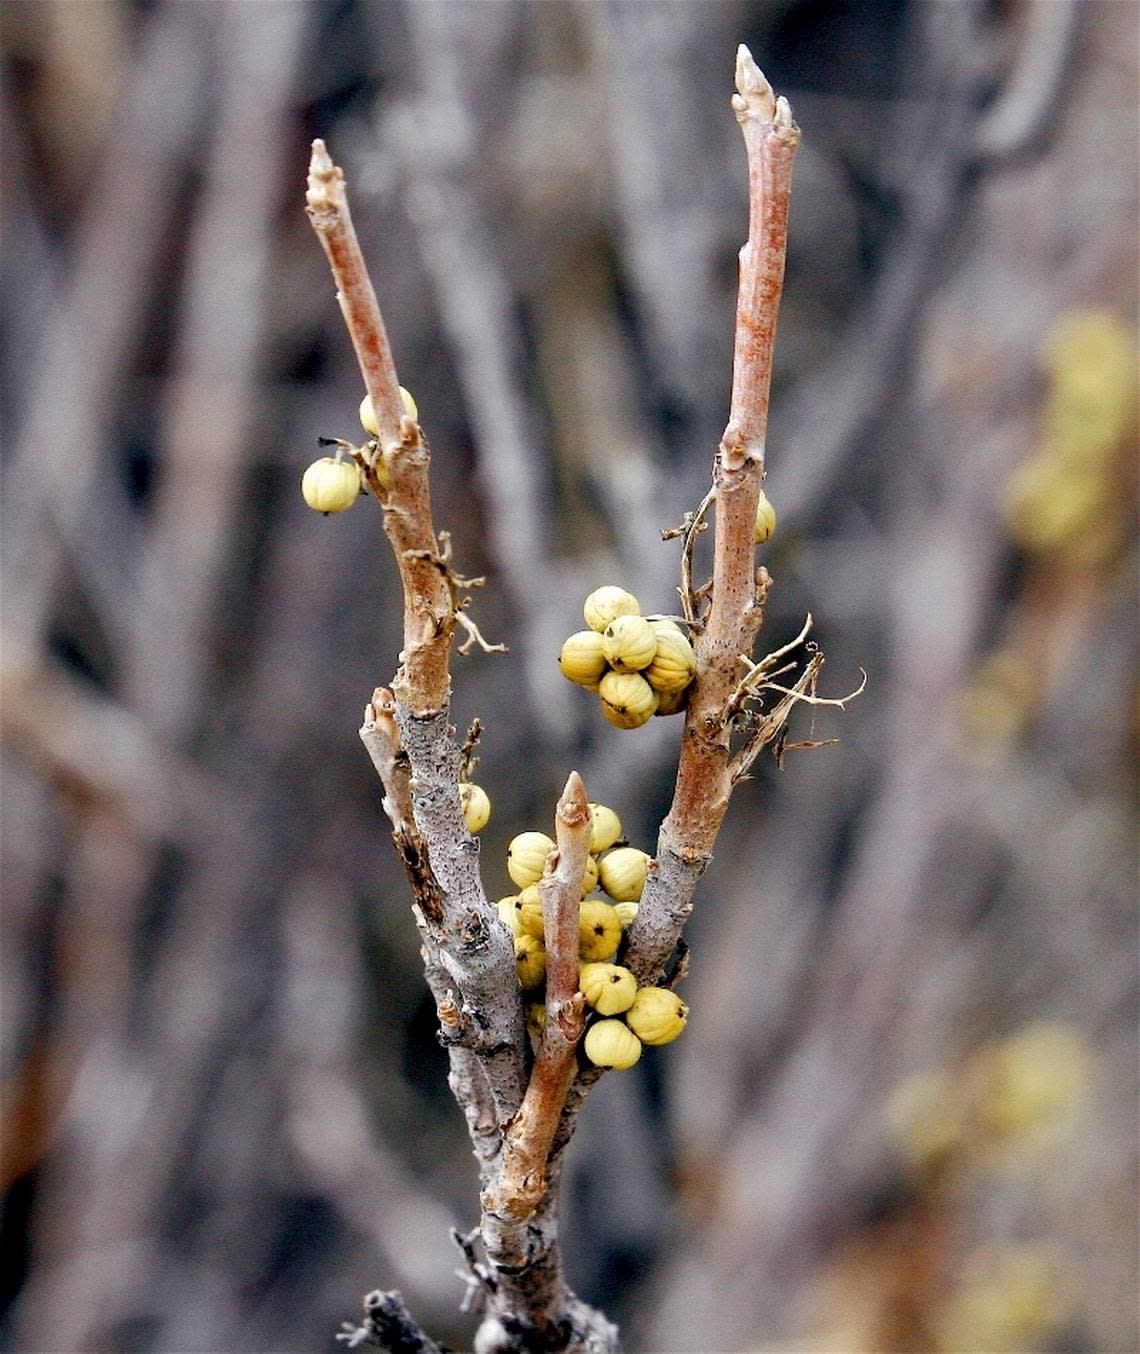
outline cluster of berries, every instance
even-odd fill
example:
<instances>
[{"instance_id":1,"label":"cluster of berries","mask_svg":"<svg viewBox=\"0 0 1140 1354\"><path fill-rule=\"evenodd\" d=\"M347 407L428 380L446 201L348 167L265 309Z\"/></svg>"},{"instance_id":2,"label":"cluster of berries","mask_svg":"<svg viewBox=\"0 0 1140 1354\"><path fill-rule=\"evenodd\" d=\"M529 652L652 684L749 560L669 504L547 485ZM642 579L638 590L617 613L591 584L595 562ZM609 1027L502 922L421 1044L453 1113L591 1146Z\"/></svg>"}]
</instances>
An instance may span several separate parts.
<instances>
[{"instance_id":1,"label":"cluster of berries","mask_svg":"<svg viewBox=\"0 0 1140 1354\"><path fill-rule=\"evenodd\" d=\"M643 1044L660 1045L672 1042L685 1027L689 1010L677 995L665 988L639 987L633 972L615 962L626 929L636 916L650 858L647 853L620 843L623 832L616 812L601 804L591 804L591 842L583 877L579 922L579 987L596 1016L585 1033L584 1050L591 1063L607 1069L628 1068L638 1061ZM498 901L499 917L513 934L520 985L525 991L537 993L545 981L544 919L538 885L554 842L543 832L529 831L515 837L508 848L507 871L520 892ZM528 1021L533 1032L540 1032L545 1020L545 1007L538 1000L530 1006ZM599 884L612 901L588 896Z\"/></svg>"},{"instance_id":2,"label":"cluster of berries","mask_svg":"<svg viewBox=\"0 0 1140 1354\"><path fill-rule=\"evenodd\" d=\"M597 589L587 597L583 610L588 629L571 635L562 646L559 664L564 677L598 694L606 719L618 728L631 729L644 725L653 715L672 715L684 709L696 670L695 654L688 638L673 620L644 618L637 598L620 587L609 585Z\"/></svg>"},{"instance_id":3,"label":"cluster of berries","mask_svg":"<svg viewBox=\"0 0 1140 1354\"><path fill-rule=\"evenodd\" d=\"M320 458L309 466L302 477L301 490L305 502L310 508L327 516L347 510L364 491L359 467L351 457L349 444L338 442L336 454ZM361 424L374 440L379 436L379 429L370 396L365 395L358 410ZM418 421L418 407L410 392L401 386L400 393L405 413L412 421ZM369 443L372 451L371 459L380 484L386 484L387 472L382 458L375 455L376 447Z\"/></svg>"}]
</instances>

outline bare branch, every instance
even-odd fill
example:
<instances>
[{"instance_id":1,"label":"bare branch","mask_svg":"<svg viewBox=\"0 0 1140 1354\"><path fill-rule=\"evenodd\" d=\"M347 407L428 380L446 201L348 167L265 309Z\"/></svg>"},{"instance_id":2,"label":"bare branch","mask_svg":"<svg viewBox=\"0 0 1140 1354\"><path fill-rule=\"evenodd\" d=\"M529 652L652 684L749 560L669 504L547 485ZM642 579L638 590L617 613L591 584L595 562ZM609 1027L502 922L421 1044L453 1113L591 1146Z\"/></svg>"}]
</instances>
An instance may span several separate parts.
<instances>
[{"instance_id":1,"label":"bare branch","mask_svg":"<svg viewBox=\"0 0 1140 1354\"><path fill-rule=\"evenodd\" d=\"M547 1189L547 1162L574 1070L576 1048L584 1027L584 998L578 990L579 916L582 878L590 841L590 816L585 787L578 772L571 772L555 815L557 846L551 853L540 887L543 905L547 961L546 1024L527 1090L518 1115L505 1135L502 1169L485 1207L496 1214L522 1222L533 1213Z\"/></svg>"},{"instance_id":2,"label":"bare branch","mask_svg":"<svg viewBox=\"0 0 1140 1354\"><path fill-rule=\"evenodd\" d=\"M429 452L420 427L404 415L394 364L380 311L349 213L343 173L332 162L321 140L313 143L307 198L310 219L329 259L342 310L380 427L379 454L385 475L370 475L369 483L382 502L384 528L399 568L404 600L403 660L388 696L370 708L362 735L385 784L387 810L433 956L458 991L459 1003L438 1000L445 1041L468 1048L478 1059L502 1124L514 1116L524 1091L522 1009L518 994L512 943L483 892L476 852L464 825L458 787L460 756L447 719L450 685L448 651L456 623L459 587L471 584L451 571L449 541L433 527L428 476Z\"/></svg>"},{"instance_id":3,"label":"bare branch","mask_svg":"<svg viewBox=\"0 0 1140 1354\"><path fill-rule=\"evenodd\" d=\"M400 572L404 596L404 662L393 684L396 697L418 715L445 709L449 694L448 649L455 624L455 597L446 572L438 569L439 550L432 520L428 475L429 451L421 429L404 415L396 372L384 324L351 218L342 170L333 164L322 140L313 142L307 197L309 217L327 255L345 319L380 430L380 450L389 483L381 493L385 526ZM371 475L368 481L375 491L381 482Z\"/></svg>"},{"instance_id":4,"label":"bare branch","mask_svg":"<svg viewBox=\"0 0 1140 1354\"><path fill-rule=\"evenodd\" d=\"M763 462L775 331L784 272L791 171L800 136L786 99L777 98L745 45L737 52L736 77L737 92L731 105L742 128L749 160L749 238L741 252L730 420L721 448L726 470L738 467L745 457Z\"/></svg>"},{"instance_id":5,"label":"bare branch","mask_svg":"<svg viewBox=\"0 0 1140 1354\"><path fill-rule=\"evenodd\" d=\"M313 141L306 198L309 216L327 256L337 289L338 298L379 427L381 444L385 449L400 444L404 413L394 361L379 306L351 219L342 170L333 163L322 139Z\"/></svg>"},{"instance_id":6,"label":"bare branch","mask_svg":"<svg viewBox=\"0 0 1140 1354\"><path fill-rule=\"evenodd\" d=\"M691 909L693 892L709 858L732 791L730 728L723 717L737 686L738 655L750 652L761 621L770 580L765 570L754 572L755 515L762 483L773 346L784 270L792 166L799 139L787 101L776 96L744 46L738 50L733 109L742 127L749 163L749 240L741 251L731 409L714 470L715 534L711 602L702 632L696 637L697 673L688 707L672 806L659 834L657 859L652 863L637 918L631 928L627 963L642 982L659 978Z\"/></svg>"}]
</instances>

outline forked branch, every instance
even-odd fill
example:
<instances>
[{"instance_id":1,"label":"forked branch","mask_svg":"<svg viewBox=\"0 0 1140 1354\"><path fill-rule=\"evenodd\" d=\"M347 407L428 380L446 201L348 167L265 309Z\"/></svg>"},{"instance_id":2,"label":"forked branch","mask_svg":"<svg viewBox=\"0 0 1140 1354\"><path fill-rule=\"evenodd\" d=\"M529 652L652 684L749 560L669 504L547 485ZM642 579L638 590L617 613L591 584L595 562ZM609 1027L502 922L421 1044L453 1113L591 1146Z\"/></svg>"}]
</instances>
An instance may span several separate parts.
<instances>
[{"instance_id":1,"label":"forked branch","mask_svg":"<svg viewBox=\"0 0 1140 1354\"><path fill-rule=\"evenodd\" d=\"M578 975L580 891L592 831L584 784L571 773L554 819L557 841L540 884L547 956L546 1024L530 1069L510 937L484 896L474 846L463 825L457 782L471 771L470 745L461 753L448 726L449 648L457 624L468 632L465 645L495 651L463 613L462 580L450 567L446 538L433 528L428 487L428 449L419 425L404 416L390 347L349 216L342 173L316 141L310 170L308 210L330 261L341 304L380 429L365 480L379 499L404 589L404 652L392 689L377 689L361 732L385 787L385 806L415 894L428 978L452 1061L451 1085L467 1116L480 1167L482 1215L478 1232L486 1262L476 1260L474 1234L462 1243L473 1285L486 1312L476 1346L488 1354L536 1348L607 1354L617 1349L617 1330L566 1288L557 1240L557 1180L562 1151L599 1068L577 1066L586 1013ZM772 358L784 268L791 175L799 136L786 100L777 98L745 47L738 49L732 106L744 134L749 170L749 233L741 255L730 416L717 452L711 491L675 534L683 535L681 607L697 653L672 806L664 823L623 960L642 984L675 983L684 975L683 957L666 975L733 790L763 746L783 738L787 716L799 702L841 705L814 694L821 658L815 651L789 687L773 681L791 669L783 660L805 639L811 618L799 638L757 662L749 658L762 621L771 578L754 564L755 516L763 479ZM384 1305L348 1338L364 1343L388 1312L401 1328L409 1349L433 1349L395 1297L375 1295ZM694 587L693 554L711 513L714 524L712 580ZM768 691L779 697L769 711L762 706Z\"/></svg>"}]
</instances>

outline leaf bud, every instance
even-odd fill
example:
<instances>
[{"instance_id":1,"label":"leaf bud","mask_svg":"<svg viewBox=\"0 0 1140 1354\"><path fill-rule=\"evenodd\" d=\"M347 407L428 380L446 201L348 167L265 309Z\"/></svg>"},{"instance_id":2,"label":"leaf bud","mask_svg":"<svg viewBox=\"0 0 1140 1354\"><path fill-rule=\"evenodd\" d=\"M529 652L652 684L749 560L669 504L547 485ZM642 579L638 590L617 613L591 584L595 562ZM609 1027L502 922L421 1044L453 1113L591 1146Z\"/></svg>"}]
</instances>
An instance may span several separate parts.
<instances>
[{"instance_id":1,"label":"leaf bud","mask_svg":"<svg viewBox=\"0 0 1140 1354\"><path fill-rule=\"evenodd\" d=\"M605 1016L615 1015L627 1010L634 1000L637 990L636 978L628 968L608 963L596 962L583 965L579 975L579 987L589 1005Z\"/></svg>"},{"instance_id":2,"label":"leaf bud","mask_svg":"<svg viewBox=\"0 0 1140 1354\"><path fill-rule=\"evenodd\" d=\"M463 815L468 832L474 835L480 832L487 824L491 815L491 802L486 792L478 784L460 782L459 788Z\"/></svg>"},{"instance_id":3,"label":"leaf bud","mask_svg":"<svg viewBox=\"0 0 1140 1354\"><path fill-rule=\"evenodd\" d=\"M620 838L622 830L620 820L613 810L601 804L591 802L588 806L591 814L591 837L589 851L595 855L607 850Z\"/></svg>"},{"instance_id":4,"label":"leaf bud","mask_svg":"<svg viewBox=\"0 0 1140 1354\"><path fill-rule=\"evenodd\" d=\"M366 394L361 402L359 409L359 418L364 430L374 438L379 437L379 429L370 395ZM399 389L405 415L413 421L418 421L418 408L416 402L410 392L401 385Z\"/></svg>"},{"instance_id":5,"label":"leaf bud","mask_svg":"<svg viewBox=\"0 0 1140 1354\"><path fill-rule=\"evenodd\" d=\"M652 623L655 634L656 644L655 656L642 674L652 687L661 694L674 694L683 690L691 683L696 671L696 660L693 648L687 637L670 622Z\"/></svg>"},{"instance_id":6,"label":"leaf bud","mask_svg":"<svg viewBox=\"0 0 1140 1354\"><path fill-rule=\"evenodd\" d=\"M354 461L324 456L311 464L304 473L301 480L301 490L304 500L309 507L325 515L343 512L355 502L360 493L361 484L359 469Z\"/></svg>"},{"instance_id":7,"label":"leaf bud","mask_svg":"<svg viewBox=\"0 0 1140 1354\"><path fill-rule=\"evenodd\" d=\"M582 902L579 917L579 957L586 962L608 961L616 952L621 941L622 931L620 921L612 905L600 899L587 899Z\"/></svg>"},{"instance_id":8,"label":"leaf bud","mask_svg":"<svg viewBox=\"0 0 1140 1354\"><path fill-rule=\"evenodd\" d=\"M613 585L606 585L591 592L585 601L583 612L587 624L591 630L602 633L618 615L640 615L640 604L635 596L621 588Z\"/></svg>"},{"instance_id":9,"label":"leaf bud","mask_svg":"<svg viewBox=\"0 0 1140 1354\"><path fill-rule=\"evenodd\" d=\"M762 489L758 499L754 538L756 544L763 544L769 540L776 530L776 511Z\"/></svg>"},{"instance_id":10,"label":"leaf bud","mask_svg":"<svg viewBox=\"0 0 1140 1354\"><path fill-rule=\"evenodd\" d=\"M600 862L600 878L602 887L609 896L617 902L638 902L644 889L650 856L645 852L633 847L621 847L609 852Z\"/></svg>"},{"instance_id":11,"label":"leaf bud","mask_svg":"<svg viewBox=\"0 0 1140 1354\"><path fill-rule=\"evenodd\" d=\"M587 1031L584 1042L584 1048L587 1058L598 1067L610 1070L621 1070L633 1066L641 1056L641 1042L622 1021L615 1019L604 1019L593 1023Z\"/></svg>"},{"instance_id":12,"label":"leaf bud","mask_svg":"<svg viewBox=\"0 0 1140 1354\"><path fill-rule=\"evenodd\" d=\"M603 647L603 637L591 629L572 634L563 644L558 661L562 674L574 683L595 691L607 667Z\"/></svg>"},{"instance_id":13,"label":"leaf bud","mask_svg":"<svg viewBox=\"0 0 1140 1354\"><path fill-rule=\"evenodd\" d=\"M515 951L516 965L520 984L524 990L531 990L540 986L545 977L547 957L545 948L541 941L530 935L524 933L515 938Z\"/></svg>"},{"instance_id":14,"label":"leaf bud","mask_svg":"<svg viewBox=\"0 0 1140 1354\"><path fill-rule=\"evenodd\" d=\"M507 869L512 880L521 889L538 882L544 871L547 856L555 845L554 841L543 832L529 831L518 835L508 844Z\"/></svg>"},{"instance_id":15,"label":"leaf bud","mask_svg":"<svg viewBox=\"0 0 1140 1354\"><path fill-rule=\"evenodd\" d=\"M657 708L659 697L640 674L610 671L605 674L599 685L599 694L604 715L611 724L623 729L633 729L647 723Z\"/></svg>"},{"instance_id":16,"label":"leaf bud","mask_svg":"<svg viewBox=\"0 0 1140 1354\"><path fill-rule=\"evenodd\" d=\"M674 992L661 987L643 987L638 989L633 1002L626 1013L626 1018L631 1029L644 1043L655 1046L668 1044L678 1037L687 1024L688 1008Z\"/></svg>"}]
</instances>

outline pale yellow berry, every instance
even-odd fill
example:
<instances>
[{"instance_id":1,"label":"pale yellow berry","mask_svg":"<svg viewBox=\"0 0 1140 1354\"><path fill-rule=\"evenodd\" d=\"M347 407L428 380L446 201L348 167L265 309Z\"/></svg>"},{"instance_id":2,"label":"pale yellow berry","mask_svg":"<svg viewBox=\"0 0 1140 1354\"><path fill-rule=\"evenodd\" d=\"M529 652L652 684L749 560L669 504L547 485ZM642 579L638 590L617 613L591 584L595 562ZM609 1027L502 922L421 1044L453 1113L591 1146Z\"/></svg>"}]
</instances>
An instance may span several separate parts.
<instances>
[{"instance_id":1,"label":"pale yellow berry","mask_svg":"<svg viewBox=\"0 0 1140 1354\"><path fill-rule=\"evenodd\" d=\"M508 844L507 869L511 878L521 890L538 881L542 877L549 852L554 849L555 844L549 836L537 831L528 831L518 835Z\"/></svg>"},{"instance_id":2,"label":"pale yellow berry","mask_svg":"<svg viewBox=\"0 0 1140 1354\"><path fill-rule=\"evenodd\" d=\"M650 857L646 852L632 847L621 847L607 853L600 862L600 876L601 884L606 893L617 902L638 902L644 889Z\"/></svg>"},{"instance_id":3,"label":"pale yellow berry","mask_svg":"<svg viewBox=\"0 0 1140 1354\"><path fill-rule=\"evenodd\" d=\"M636 597L618 586L607 585L593 591L586 599L583 610L584 617L591 630L601 633L619 615L640 615L640 605Z\"/></svg>"},{"instance_id":4,"label":"pale yellow berry","mask_svg":"<svg viewBox=\"0 0 1140 1354\"><path fill-rule=\"evenodd\" d=\"M615 1019L603 1019L592 1024L585 1036L584 1047L587 1058L598 1067L610 1070L621 1070L633 1066L641 1056L641 1042L622 1021Z\"/></svg>"},{"instance_id":5,"label":"pale yellow berry","mask_svg":"<svg viewBox=\"0 0 1140 1354\"><path fill-rule=\"evenodd\" d=\"M527 1028L532 1035L540 1037L545 1029L546 1021L546 1008L544 1003L534 1002L527 1005Z\"/></svg>"},{"instance_id":6,"label":"pale yellow berry","mask_svg":"<svg viewBox=\"0 0 1140 1354\"><path fill-rule=\"evenodd\" d=\"M607 668L603 647L603 637L591 629L572 634L563 644L559 658L559 665L563 675L573 682L594 691Z\"/></svg>"},{"instance_id":7,"label":"pale yellow berry","mask_svg":"<svg viewBox=\"0 0 1140 1354\"><path fill-rule=\"evenodd\" d=\"M503 898L497 901L496 908L499 919L511 932L512 936L518 936L521 932L518 908L518 895Z\"/></svg>"},{"instance_id":8,"label":"pale yellow berry","mask_svg":"<svg viewBox=\"0 0 1140 1354\"><path fill-rule=\"evenodd\" d=\"M518 914L521 931L540 940L544 940L545 930L542 902L537 885L529 885L520 895Z\"/></svg>"},{"instance_id":9,"label":"pale yellow berry","mask_svg":"<svg viewBox=\"0 0 1140 1354\"><path fill-rule=\"evenodd\" d=\"M660 692L657 708L654 712L655 716L668 716L680 713L687 708L692 688L691 684L675 692Z\"/></svg>"},{"instance_id":10,"label":"pale yellow berry","mask_svg":"<svg viewBox=\"0 0 1140 1354\"><path fill-rule=\"evenodd\" d=\"M756 544L762 544L768 541L774 533L776 528L776 513L774 507L761 489L757 507L754 538Z\"/></svg>"},{"instance_id":11,"label":"pale yellow berry","mask_svg":"<svg viewBox=\"0 0 1140 1354\"><path fill-rule=\"evenodd\" d=\"M366 394L361 402L359 409L359 418L364 429L373 437L379 437L379 429L370 395ZM418 421L418 408L414 399L408 390L400 385L399 390L405 415L414 421Z\"/></svg>"},{"instance_id":12,"label":"pale yellow berry","mask_svg":"<svg viewBox=\"0 0 1140 1354\"><path fill-rule=\"evenodd\" d=\"M596 887L599 876L599 866L597 860L591 855L587 855L586 863L583 874L581 886L581 894L583 898Z\"/></svg>"},{"instance_id":13,"label":"pale yellow berry","mask_svg":"<svg viewBox=\"0 0 1140 1354\"><path fill-rule=\"evenodd\" d=\"M645 724L653 716L658 704L658 695L640 674L610 671L604 675L599 685L599 694L604 715L611 724L623 729L633 729Z\"/></svg>"},{"instance_id":14,"label":"pale yellow berry","mask_svg":"<svg viewBox=\"0 0 1140 1354\"><path fill-rule=\"evenodd\" d=\"M623 930L628 928L637 916L639 909L639 903L630 901L620 901L614 904L614 909L620 920Z\"/></svg>"},{"instance_id":15,"label":"pale yellow berry","mask_svg":"<svg viewBox=\"0 0 1140 1354\"><path fill-rule=\"evenodd\" d=\"M675 993L667 989L656 987L643 987L638 989L633 1002L625 1015L630 1027L643 1043L655 1046L668 1044L678 1037L687 1024L688 1008Z\"/></svg>"},{"instance_id":16,"label":"pale yellow berry","mask_svg":"<svg viewBox=\"0 0 1140 1354\"><path fill-rule=\"evenodd\" d=\"M604 654L607 662L618 672L636 672L647 667L653 662L657 649L657 636L650 622L638 615L618 615L606 628L602 636Z\"/></svg>"},{"instance_id":17,"label":"pale yellow berry","mask_svg":"<svg viewBox=\"0 0 1140 1354\"><path fill-rule=\"evenodd\" d=\"M622 832L620 820L613 810L602 804L590 803L589 808L591 815L591 837L589 849L591 853L597 854L609 849L620 837Z\"/></svg>"},{"instance_id":18,"label":"pale yellow berry","mask_svg":"<svg viewBox=\"0 0 1140 1354\"><path fill-rule=\"evenodd\" d=\"M545 978L547 957L545 949L541 941L528 934L523 934L515 938L515 955L519 981L524 990L529 990L539 987Z\"/></svg>"},{"instance_id":19,"label":"pale yellow berry","mask_svg":"<svg viewBox=\"0 0 1140 1354\"><path fill-rule=\"evenodd\" d=\"M620 921L612 905L600 899L587 899L582 902L579 917L579 957L588 963L608 960L615 954L621 941L622 931Z\"/></svg>"},{"instance_id":20,"label":"pale yellow berry","mask_svg":"<svg viewBox=\"0 0 1140 1354\"><path fill-rule=\"evenodd\" d=\"M614 964L597 962L582 965L579 975L579 987L589 1005L605 1016L615 1015L627 1010L634 1000L637 990L636 978L629 969Z\"/></svg>"},{"instance_id":21,"label":"pale yellow berry","mask_svg":"<svg viewBox=\"0 0 1140 1354\"><path fill-rule=\"evenodd\" d=\"M359 470L354 461L324 456L310 465L305 471L301 481L302 496L309 507L325 515L343 512L355 502L360 493L361 483Z\"/></svg>"},{"instance_id":22,"label":"pale yellow berry","mask_svg":"<svg viewBox=\"0 0 1140 1354\"><path fill-rule=\"evenodd\" d=\"M692 646L687 637L670 622L654 622L653 626L656 640L656 651L653 659L642 674L652 687L661 694L673 694L681 692L691 683L696 671L696 657Z\"/></svg>"},{"instance_id":23,"label":"pale yellow berry","mask_svg":"<svg viewBox=\"0 0 1140 1354\"><path fill-rule=\"evenodd\" d=\"M477 835L487 824L491 815L491 802L486 792L477 784L460 782L459 786L463 816L468 832Z\"/></svg>"}]
</instances>

